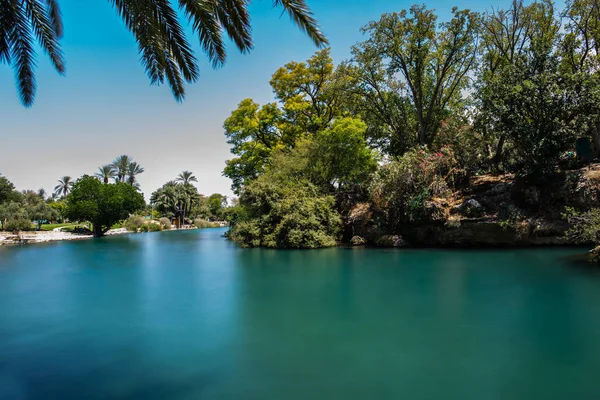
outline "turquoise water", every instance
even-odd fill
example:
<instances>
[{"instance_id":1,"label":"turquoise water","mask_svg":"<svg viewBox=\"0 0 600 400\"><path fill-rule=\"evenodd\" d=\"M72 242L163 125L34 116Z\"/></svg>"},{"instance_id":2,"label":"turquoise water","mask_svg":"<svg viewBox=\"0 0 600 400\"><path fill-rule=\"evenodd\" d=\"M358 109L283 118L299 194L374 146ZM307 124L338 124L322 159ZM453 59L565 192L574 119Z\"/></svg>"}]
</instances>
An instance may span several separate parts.
<instances>
[{"instance_id":1,"label":"turquoise water","mask_svg":"<svg viewBox=\"0 0 600 400\"><path fill-rule=\"evenodd\" d=\"M244 250L222 238L223 229L143 234L75 242L0 248L0 399L517 399L600 399L600 270L574 261L581 249L550 249L483 251L399 250L341 248L311 251Z\"/></svg>"}]
</instances>

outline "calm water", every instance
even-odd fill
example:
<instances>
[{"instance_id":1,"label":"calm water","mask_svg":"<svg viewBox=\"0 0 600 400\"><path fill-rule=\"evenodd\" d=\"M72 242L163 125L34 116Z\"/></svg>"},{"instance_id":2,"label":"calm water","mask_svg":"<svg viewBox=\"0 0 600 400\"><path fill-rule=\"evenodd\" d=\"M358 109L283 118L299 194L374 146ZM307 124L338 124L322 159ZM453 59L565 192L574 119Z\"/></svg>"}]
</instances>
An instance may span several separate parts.
<instances>
[{"instance_id":1,"label":"calm water","mask_svg":"<svg viewBox=\"0 0 600 400\"><path fill-rule=\"evenodd\" d=\"M223 229L134 235L94 240L0 249L0 399L431 399L600 399L600 271L572 261L577 249L481 251L334 249L311 251L242 250L220 237Z\"/></svg>"}]
</instances>

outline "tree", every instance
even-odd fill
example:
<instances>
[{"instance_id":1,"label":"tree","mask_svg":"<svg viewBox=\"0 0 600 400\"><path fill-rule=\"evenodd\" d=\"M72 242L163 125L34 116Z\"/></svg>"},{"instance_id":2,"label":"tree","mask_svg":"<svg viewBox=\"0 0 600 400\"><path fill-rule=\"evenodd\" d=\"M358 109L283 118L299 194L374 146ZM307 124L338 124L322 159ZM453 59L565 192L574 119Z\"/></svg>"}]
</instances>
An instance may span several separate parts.
<instances>
[{"instance_id":1,"label":"tree","mask_svg":"<svg viewBox=\"0 0 600 400\"><path fill-rule=\"evenodd\" d=\"M5 177L4 176L0 176L0 204L10 199L13 192L15 188L13 184Z\"/></svg>"},{"instance_id":2,"label":"tree","mask_svg":"<svg viewBox=\"0 0 600 400\"><path fill-rule=\"evenodd\" d=\"M65 176L58 180L59 184L55 186L54 191L57 195L61 196L65 196L69 193L71 189L74 184L70 176Z\"/></svg>"},{"instance_id":3,"label":"tree","mask_svg":"<svg viewBox=\"0 0 600 400\"><path fill-rule=\"evenodd\" d=\"M217 220L221 220L223 216L223 211L227 206L227 197L220 194L216 193L211 195L207 198L207 202L210 214L210 219Z\"/></svg>"},{"instance_id":4,"label":"tree","mask_svg":"<svg viewBox=\"0 0 600 400\"><path fill-rule=\"evenodd\" d=\"M196 187L190 184L184 184L173 181L169 181L151 195L150 202L162 215L169 217L177 217L180 222L180 226L185 220L186 216L189 216L190 211L196 207L200 202L201 198Z\"/></svg>"},{"instance_id":5,"label":"tree","mask_svg":"<svg viewBox=\"0 0 600 400\"><path fill-rule=\"evenodd\" d=\"M133 160L130 156L126 155L121 155L113 161L112 166L116 173L117 180L121 182L125 182L125 180L128 175L129 167Z\"/></svg>"},{"instance_id":6,"label":"tree","mask_svg":"<svg viewBox=\"0 0 600 400\"><path fill-rule=\"evenodd\" d=\"M478 22L478 16L468 10L452 9L453 18L448 22L437 25L437 16L423 5L413 5L409 11L404 10L399 13L384 14L379 21L373 21L363 28L363 32L370 35L369 39L355 47L354 54L360 65L368 60L368 67L372 72L361 75L364 79L374 72L378 74L384 71L391 77L399 76L402 80L400 84L396 84L391 88L402 91L406 87L406 95L409 100L416 123L416 129L419 144L426 145L431 143L443 119L447 117L451 109L459 108L461 100L461 91L467 88L469 83L468 74L476 65ZM362 80L372 90L377 90L378 85L373 85L367 80ZM374 98L380 104L382 99ZM394 117L387 115L390 121Z\"/></svg>"},{"instance_id":7,"label":"tree","mask_svg":"<svg viewBox=\"0 0 600 400\"><path fill-rule=\"evenodd\" d=\"M210 2L190 0L180 0L177 6L168 0L149 0L141 2L136 0L109 0L137 42L142 64L152 84L168 83L176 99L181 102L185 95L185 83L195 82L199 77L197 61L182 24L179 15L184 16L199 39L201 46L214 67L223 66L227 55L224 34L228 37L242 53L249 52L253 46L248 8L250 1L215 0ZM33 104L36 88L34 69L36 62L35 47L37 43L47 53L55 69L62 75L65 71L65 64L59 42L64 32L58 0L22 0L18 1L3 1L0 17L0 62L13 68L22 103L27 107ZM320 47L327 42L311 12L304 0L273 0L273 7L282 7L294 22Z\"/></svg>"},{"instance_id":8,"label":"tree","mask_svg":"<svg viewBox=\"0 0 600 400\"><path fill-rule=\"evenodd\" d=\"M344 93L348 85L348 76L336 71L328 48L316 53L305 62L291 62L280 68L273 74L270 84L274 91L277 102L269 103L261 106L250 99L243 100L224 123L225 133L228 143L232 145L231 152L238 157L228 160L223 174L233 180L232 188L235 193L239 193L240 189L258 176L263 171L273 151L280 148L292 149L300 137L313 135L329 126L335 119L349 113L345 106Z\"/></svg>"},{"instance_id":9,"label":"tree","mask_svg":"<svg viewBox=\"0 0 600 400\"><path fill-rule=\"evenodd\" d=\"M143 196L131 185L121 182L117 182L113 184L104 184L94 177L83 175L74 185L67 199L66 214L69 219L76 221L90 221L93 226L93 236L98 237L102 236L116 223L125 219L131 214L144 209L145 203Z\"/></svg>"},{"instance_id":10,"label":"tree","mask_svg":"<svg viewBox=\"0 0 600 400\"><path fill-rule=\"evenodd\" d=\"M176 179L177 182L180 182L184 184L191 184L191 182L198 182L198 180L193 174L193 172L189 171L184 171L178 175Z\"/></svg>"},{"instance_id":11,"label":"tree","mask_svg":"<svg viewBox=\"0 0 600 400\"><path fill-rule=\"evenodd\" d=\"M133 161L129 163L127 170L127 182L134 187L137 182L137 175L138 175L144 172L144 168L140 166L137 162Z\"/></svg>"},{"instance_id":12,"label":"tree","mask_svg":"<svg viewBox=\"0 0 600 400\"><path fill-rule=\"evenodd\" d=\"M108 184L110 180L116 177L116 173L115 169L113 165L107 164L109 165L104 165L98 168L98 172L97 172L93 175L105 183L103 184Z\"/></svg>"}]
</instances>

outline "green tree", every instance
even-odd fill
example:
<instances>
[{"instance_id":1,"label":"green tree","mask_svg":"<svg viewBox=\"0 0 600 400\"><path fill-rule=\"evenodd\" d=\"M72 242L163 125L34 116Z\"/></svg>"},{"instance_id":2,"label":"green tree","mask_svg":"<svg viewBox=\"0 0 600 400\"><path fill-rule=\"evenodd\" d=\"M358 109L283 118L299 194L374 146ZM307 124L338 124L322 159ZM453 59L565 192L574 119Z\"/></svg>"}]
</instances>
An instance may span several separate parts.
<instances>
[{"instance_id":1,"label":"green tree","mask_svg":"<svg viewBox=\"0 0 600 400\"><path fill-rule=\"evenodd\" d=\"M362 31L370 36L368 40L355 47L354 54L359 63L359 68L363 63L377 75L383 73L390 77L398 76L401 80L400 84L387 85L409 99L416 124L418 142L422 145L430 144L439 128L441 121L447 117L452 110L459 109L462 101L461 91L468 88L469 82L468 74L476 66L478 22L478 15L468 10L459 10L453 7L451 21L437 25L437 16L423 5L413 5L409 11L404 10L399 13L384 14L379 21L372 21ZM373 85L369 80L370 72L359 75L369 90L377 90L378 84ZM384 105L385 101L375 97L376 104ZM389 120L396 119L387 110Z\"/></svg>"},{"instance_id":2,"label":"green tree","mask_svg":"<svg viewBox=\"0 0 600 400\"><path fill-rule=\"evenodd\" d=\"M10 199L15 188L13 184L5 177L4 176L0 176L0 204Z\"/></svg>"},{"instance_id":3,"label":"green tree","mask_svg":"<svg viewBox=\"0 0 600 400\"><path fill-rule=\"evenodd\" d=\"M143 66L153 84L168 83L175 97L179 101L185 97L185 83L195 82L199 77L197 60L181 21L180 15L185 18L198 38L201 46L214 67L223 65L227 55L224 36L228 37L243 54L253 48L248 1L217 0L212 2L189 0L172 1L166 0L150 0L141 2L134 0L109 0L137 42ZM13 68L22 103L27 106L33 105L36 88L34 69L36 62L35 48L38 44L49 57L55 69L62 75L65 71L65 65L59 42L63 33L61 14L58 0L22 0L18 1L3 1L0 17L0 62ZM273 7L282 7L294 22L319 46L326 44L326 40L311 12L304 0L273 0Z\"/></svg>"},{"instance_id":4,"label":"green tree","mask_svg":"<svg viewBox=\"0 0 600 400\"><path fill-rule=\"evenodd\" d=\"M209 218L213 220L222 220L223 216L223 212L227 205L227 197L220 194L216 193L211 195L207 197L207 202L210 214Z\"/></svg>"},{"instance_id":5,"label":"green tree","mask_svg":"<svg viewBox=\"0 0 600 400\"><path fill-rule=\"evenodd\" d=\"M70 191L74 184L70 176L65 176L58 180L59 184L55 186L54 191L58 196L66 196Z\"/></svg>"},{"instance_id":6,"label":"green tree","mask_svg":"<svg viewBox=\"0 0 600 400\"><path fill-rule=\"evenodd\" d=\"M110 180L110 179L116 178L117 174L113 165L107 164L109 165L104 165L98 168L98 172L95 173L94 176L102 181L103 183L108 184Z\"/></svg>"},{"instance_id":7,"label":"green tree","mask_svg":"<svg viewBox=\"0 0 600 400\"><path fill-rule=\"evenodd\" d=\"M189 171L184 171L178 175L176 179L177 182L180 182L184 184L191 184L191 182L198 182L198 180L193 174L193 172Z\"/></svg>"},{"instance_id":8,"label":"green tree","mask_svg":"<svg viewBox=\"0 0 600 400\"><path fill-rule=\"evenodd\" d=\"M137 181L137 175L138 175L144 172L144 168L140 166L137 162L133 161L128 164L127 171L127 183L138 188Z\"/></svg>"},{"instance_id":9,"label":"green tree","mask_svg":"<svg viewBox=\"0 0 600 400\"><path fill-rule=\"evenodd\" d=\"M93 233L95 237L103 236L113 225L145 207L145 202L142 195L131 185L120 182L112 184L104 184L95 178L85 175L76 182L67 199L66 214L69 219L76 221L90 221L93 226Z\"/></svg>"},{"instance_id":10,"label":"green tree","mask_svg":"<svg viewBox=\"0 0 600 400\"><path fill-rule=\"evenodd\" d=\"M133 160L130 156L126 155L120 155L113 161L112 166L116 174L117 180L121 182L125 182L129 172L129 167Z\"/></svg>"}]
</instances>

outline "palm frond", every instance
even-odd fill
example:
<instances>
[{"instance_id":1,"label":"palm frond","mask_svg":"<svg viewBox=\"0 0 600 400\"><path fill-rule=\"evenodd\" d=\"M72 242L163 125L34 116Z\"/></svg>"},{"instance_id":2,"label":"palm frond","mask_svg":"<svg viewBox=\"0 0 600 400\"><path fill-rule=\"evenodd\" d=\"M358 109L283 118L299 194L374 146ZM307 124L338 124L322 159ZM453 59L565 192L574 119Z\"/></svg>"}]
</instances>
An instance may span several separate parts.
<instances>
[{"instance_id":1,"label":"palm frond","mask_svg":"<svg viewBox=\"0 0 600 400\"><path fill-rule=\"evenodd\" d=\"M273 5L283 7L283 8L298 27L306 33L318 47L322 47L328 44L328 41L325 36L321 31L319 25L312 12L304 0L273 0Z\"/></svg>"}]
</instances>

